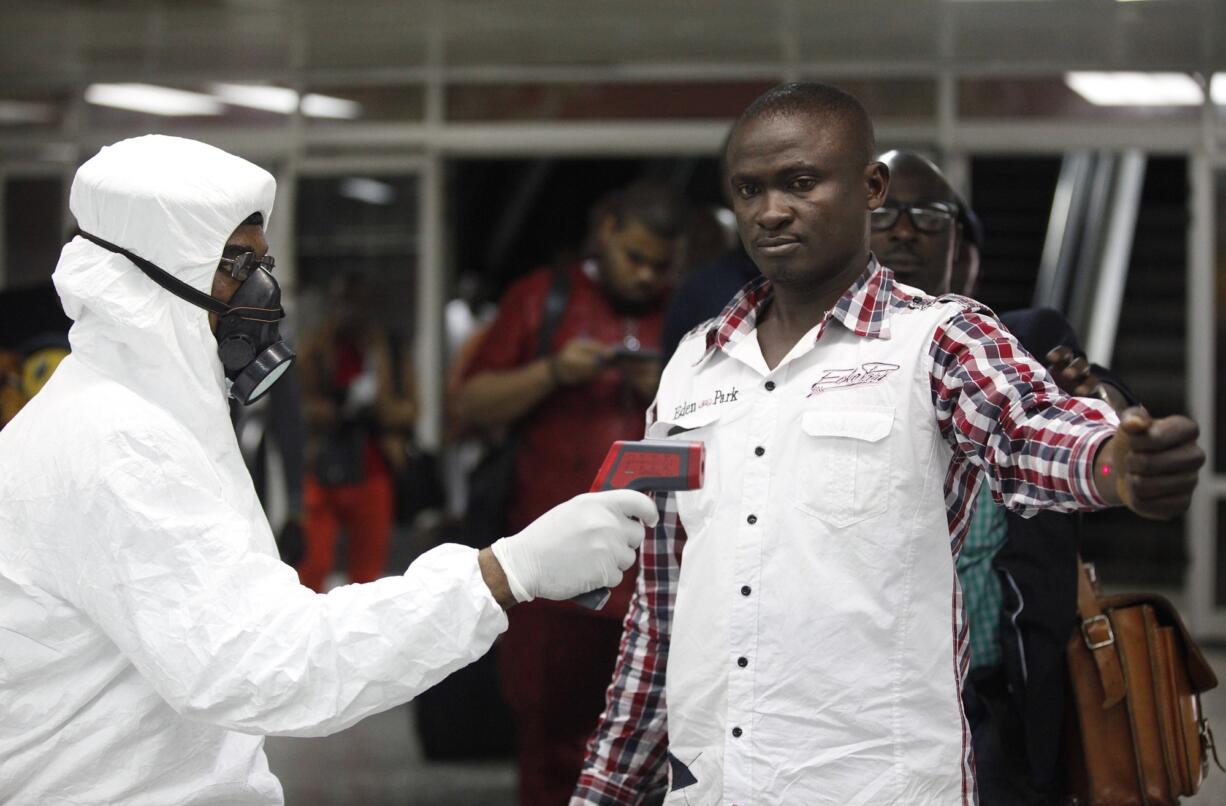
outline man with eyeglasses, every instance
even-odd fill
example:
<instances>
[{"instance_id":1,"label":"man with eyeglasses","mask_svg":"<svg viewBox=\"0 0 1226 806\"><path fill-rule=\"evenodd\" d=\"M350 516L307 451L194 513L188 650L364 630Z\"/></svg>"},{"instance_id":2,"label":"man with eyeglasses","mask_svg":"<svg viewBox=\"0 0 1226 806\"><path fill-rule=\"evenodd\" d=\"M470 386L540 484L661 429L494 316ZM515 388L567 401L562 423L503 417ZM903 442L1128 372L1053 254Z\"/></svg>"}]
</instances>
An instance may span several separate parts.
<instances>
[{"instance_id":1,"label":"man with eyeglasses","mask_svg":"<svg viewBox=\"0 0 1226 806\"><path fill-rule=\"evenodd\" d=\"M944 178L927 160L915 153L892 150L878 157L890 170L889 192L885 203L870 214L871 249L882 264L891 268L899 281L937 294L949 291L951 275L962 232L960 217L961 206L957 195Z\"/></svg>"},{"instance_id":2,"label":"man with eyeglasses","mask_svg":"<svg viewBox=\"0 0 1226 806\"><path fill-rule=\"evenodd\" d=\"M703 489L656 496L661 521L643 545L637 591L625 621L621 654L572 804L636 804L667 781L666 804L969 804L977 802L970 734L960 697L970 650L954 566L977 490L986 483L1003 503L1027 515L1041 509L1071 511L1124 505L1148 517L1168 517L1186 509L1204 454L1195 444L1196 424L1184 417L1156 419L1132 409L1119 418L1100 401L1068 398L986 309L966 297L930 295L901 281L869 251L870 215L887 201L890 169L874 158L872 123L858 101L835 87L806 83L778 86L759 97L738 117L726 149L726 178L742 242L764 276L747 284L720 316L686 335L665 370L647 421L649 437L704 441L707 451Z\"/></svg>"}]
</instances>

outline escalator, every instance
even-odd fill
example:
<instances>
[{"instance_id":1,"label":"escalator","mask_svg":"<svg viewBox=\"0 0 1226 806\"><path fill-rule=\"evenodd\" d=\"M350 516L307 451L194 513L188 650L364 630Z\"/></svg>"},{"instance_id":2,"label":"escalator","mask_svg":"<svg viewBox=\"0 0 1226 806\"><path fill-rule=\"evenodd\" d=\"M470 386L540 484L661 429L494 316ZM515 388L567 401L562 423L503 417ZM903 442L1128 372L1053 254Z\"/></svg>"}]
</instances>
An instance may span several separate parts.
<instances>
[{"instance_id":1,"label":"escalator","mask_svg":"<svg viewBox=\"0 0 1226 806\"><path fill-rule=\"evenodd\" d=\"M1187 163L1183 158L1156 158L1147 160L1111 362L1112 370L1128 383L1156 416L1187 412L1185 389L1186 370L1185 297L1187 265L1188 192ZM998 312L1031 305L1044 249L1044 239L1061 170L1060 157L979 157L972 161L972 198L986 230L980 298ZM1122 510L1085 516L1082 554L1098 563L1101 575L1113 585L1178 587L1182 582L1187 561L1182 520L1166 523L1144 521ZM1080 280L1074 276L1067 281L1062 311L1076 307L1070 300ZM1077 323L1084 344L1087 340L1089 317ZM1080 236L1090 228L1082 225L1068 237Z\"/></svg>"}]
</instances>

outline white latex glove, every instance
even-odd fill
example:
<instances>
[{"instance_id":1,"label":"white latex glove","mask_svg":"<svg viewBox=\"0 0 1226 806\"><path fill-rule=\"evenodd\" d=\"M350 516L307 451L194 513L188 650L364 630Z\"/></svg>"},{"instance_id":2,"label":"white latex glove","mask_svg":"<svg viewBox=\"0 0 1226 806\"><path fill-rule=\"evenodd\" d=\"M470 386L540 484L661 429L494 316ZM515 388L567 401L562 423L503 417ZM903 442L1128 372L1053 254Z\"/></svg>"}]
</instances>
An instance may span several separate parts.
<instances>
[{"instance_id":1,"label":"white latex glove","mask_svg":"<svg viewBox=\"0 0 1226 806\"><path fill-rule=\"evenodd\" d=\"M518 602L526 602L538 597L563 601L601 587L613 587L620 581L624 571L634 564L635 552L644 539L644 527L655 526L658 516L654 501L644 494L629 490L614 490L580 495L551 509L517 534L497 541L490 547L505 575L512 593Z\"/></svg>"}]
</instances>

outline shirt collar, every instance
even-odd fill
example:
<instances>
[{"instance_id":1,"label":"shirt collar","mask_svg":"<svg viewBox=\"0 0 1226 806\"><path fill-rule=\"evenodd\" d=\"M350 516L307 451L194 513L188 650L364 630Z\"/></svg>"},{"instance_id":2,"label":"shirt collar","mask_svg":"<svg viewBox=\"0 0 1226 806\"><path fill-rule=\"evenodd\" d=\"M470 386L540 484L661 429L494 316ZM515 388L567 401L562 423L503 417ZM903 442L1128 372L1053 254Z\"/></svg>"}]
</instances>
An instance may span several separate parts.
<instances>
[{"instance_id":1,"label":"shirt collar","mask_svg":"<svg viewBox=\"0 0 1226 806\"><path fill-rule=\"evenodd\" d=\"M894 293L894 281L893 272L879 263L870 252L866 269L840 298L828 315L860 337L888 339L890 335L888 319L889 303ZM697 363L702 363L715 349L727 351L756 327L757 319L773 297L773 289L769 280L762 275L750 281L712 322L705 335L706 349Z\"/></svg>"}]
</instances>

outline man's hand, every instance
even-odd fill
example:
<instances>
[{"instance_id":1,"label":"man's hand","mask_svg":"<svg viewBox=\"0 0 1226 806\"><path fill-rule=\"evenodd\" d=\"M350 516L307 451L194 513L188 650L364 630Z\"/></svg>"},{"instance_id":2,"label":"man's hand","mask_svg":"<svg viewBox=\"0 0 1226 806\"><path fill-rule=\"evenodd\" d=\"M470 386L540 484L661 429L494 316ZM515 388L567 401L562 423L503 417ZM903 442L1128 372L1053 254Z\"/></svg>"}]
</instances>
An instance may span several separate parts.
<instances>
[{"instance_id":1,"label":"man's hand","mask_svg":"<svg viewBox=\"0 0 1226 806\"><path fill-rule=\"evenodd\" d=\"M583 337L570 340L556 353L550 357L551 371L558 384L569 386L585 382L600 371L612 350L610 346Z\"/></svg>"},{"instance_id":2,"label":"man's hand","mask_svg":"<svg viewBox=\"0 0 1226 806\"><path fill-rule=\"evenodd\" d=\"M1091 371L1089 364L1084 357L1076 356L1071 348L1061 345L1050 351L1046 356L1047 368L1058 386L1067 394L1079 397L1098 397L1099 378Z\"/></svg>"},{"instance_id":3,"label":"man's hand","mask_svg":"<svg viewBox=\"0 0 1226 806\"><path fill-rule=\"evenodd\" d=\"M1111 384L1103 382L1092 370L1086 358L1075 355L1071 348L1061 345L1050 351L1046 356L1047 368L1056 384L1067 394L1072 396L1097 398L1105 401L1117 412L1123 411L1127 406L1127 402L1123 395Z\"/></svg>"},{"instance_id":4,"label":"man's hand","mask_svg":"<svg viewBox=\"0 0 1226 806\"><path fill-rule=\"evenodd\" d=\"M1174 517L1187 509L1198 480L1198 471L1205 461L1205 454L1195 442L1200 431L1196 422L1184 416L1172 416L1156 420L1142 407L1131 407L1122 412L1119 430L1100 449L1095 462L1095 480L1099 494L1114 504L1122 504L1143 517L1160 520Z\"/></svg>"},{"instance_id":5,"label":"man's hand","mask_svg":"<svg viewBox=\"0 0 1226 806\"><path fill-rule=\"evenodd\" d=\"M654 526L658 518L654 500L641 493L628 489L580 495L551 509L519 533L495 542L490 548L516 601L524 603L537 597L563 601L598 588L615 586L635 559L635 551L644 539L644 526Z\"/></svg>"}]
</instances>

